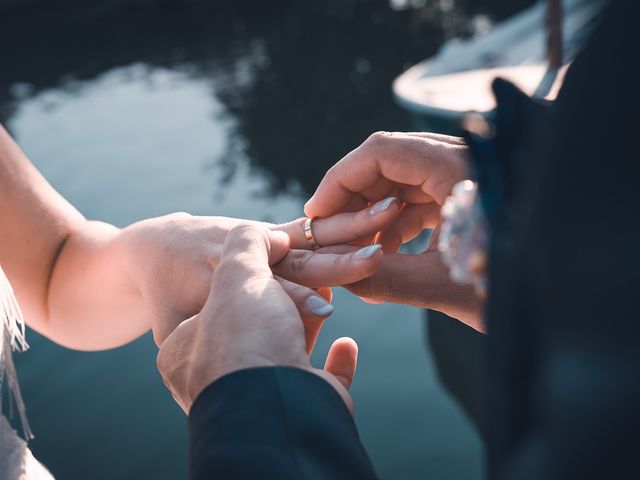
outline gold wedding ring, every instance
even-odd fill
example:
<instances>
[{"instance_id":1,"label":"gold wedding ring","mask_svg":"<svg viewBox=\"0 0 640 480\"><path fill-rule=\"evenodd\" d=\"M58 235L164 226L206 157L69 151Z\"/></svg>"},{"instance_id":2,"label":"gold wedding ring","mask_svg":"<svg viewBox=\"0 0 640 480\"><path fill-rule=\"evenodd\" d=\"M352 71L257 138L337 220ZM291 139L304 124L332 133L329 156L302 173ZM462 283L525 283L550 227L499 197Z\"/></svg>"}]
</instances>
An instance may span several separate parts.
<instances>
[{"instance_id":1,"label":"gold wedding ring","mask_svg":"<svg viewBox=\"0 0 640 480\"><path fill-rule=\"evenodd\" d=\"M307 217L304 223L304 231L305 237L308 242L313 250L319 248L319 245L315 239L313 234L312 227L313 218Z\"/></svg>"}]
</instances>

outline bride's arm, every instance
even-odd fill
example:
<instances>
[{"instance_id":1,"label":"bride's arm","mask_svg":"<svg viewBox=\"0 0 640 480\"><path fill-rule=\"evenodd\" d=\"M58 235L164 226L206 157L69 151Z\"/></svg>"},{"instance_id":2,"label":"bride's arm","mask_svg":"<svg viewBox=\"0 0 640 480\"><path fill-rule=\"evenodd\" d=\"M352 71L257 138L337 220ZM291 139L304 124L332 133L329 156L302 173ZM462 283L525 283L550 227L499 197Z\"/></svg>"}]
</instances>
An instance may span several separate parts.
<instances>
[{"instance_id":1,"label":"bride's arm","mask_svg":"<svg viewBox=\"0 0 640 480\"><path fill-rule=\"evenodd\" d=\"M63 344L78 348L98 348L121 344L143 333L148 329L139 313L136 300L140 296L131 280L122 276L125 271L106 247L121 231L112 225L89 221L49 185L4 129L0 125L0 263L11 282L28 324L37 331ZM114 303L134 309L125 321L106 321L105 317L112 312ZM70 310L77 313L83 309L81 320L65 316ZM122 297L119 302L110 302L108 297ZM89 334L95 341L84 341Z\"/></svg>"},{"instance_id":2,"label":"bride's arm","mask_svg":"<svg viewBox=\"0 0 640 480\"><path fill-rule=\"evenodd\" d=\"M185 214L176 214L142 221L122 229L101 222L89 221L51 187L0 125L0 262L12 284L29 326L55 341L71 348L87 350L111 348L133 340L153 327L158 343L180 322L198 312L207 296L211 277L227 232L243 221L224 217L195 217ZM379 266L381 251L366 259L348 255L317 255L301 250L293 250L277 268L277 273L299 283L314 287L348 284L371 275ZM324 244L338 243L373 234L394 218L400 206L394 203L381 213L370 215L367 211L316 221L313 234ZM301 221L274 227L290 234L293 249L308 248Z\"/></svg>"}]
</instances>

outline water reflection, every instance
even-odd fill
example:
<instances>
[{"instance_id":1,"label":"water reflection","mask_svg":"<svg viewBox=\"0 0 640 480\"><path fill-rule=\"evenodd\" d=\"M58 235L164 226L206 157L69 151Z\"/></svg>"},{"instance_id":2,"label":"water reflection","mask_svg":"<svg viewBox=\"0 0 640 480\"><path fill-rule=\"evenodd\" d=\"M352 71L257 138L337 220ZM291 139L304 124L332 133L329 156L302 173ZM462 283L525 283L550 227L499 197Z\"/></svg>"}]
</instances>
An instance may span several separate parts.
<instances>
[{"instance_id":1,"label":"water reflection","mask_svg":"<svg viewBox=\"0 0 640 480\"><path fill-rule=\"evenodd\" d=\"M51 182L63 189L62 193L73 203L84 207L83 213L90 218L108 219L124 225L148 216L183 210L202 215L221 214L246 218L282 221L299 216L302 197L299 187L293 182L285 189L271 195L269 202L259 201L269 189L269 175L259 168L251 170L236 134L237 121L211 91L211 82L202 78L193 78L182 71L136 64L111 70L90 81L64 83L61 88L44 90L20 102L8 124ZM64 150L64 169L59 158ZM140 182L141 177L154 180ZM67 181L71 173L74 182Z\"/></svg>"},{"instance_id":2,"label":"water reflection","mask_svg":"<svg viewBox=\"0 0 640 480\"><path fill-rule=\"evenodd\" d=\"M410 130L412 125L391 100L390 81L404 67L434 52L446 34L435 2L396 12L383 0L274 1L164 2L37 2L25 0L19 9L0 11L0 115L47 178L88 216L123 225L140 218L176 210L278 221L299 216L303 201L330 165L374 130ZM115 351L90 354L66 351L31 333L32 353L17 358L36 438L33 449L62 478L129 478L184 478L185 442L184 419L164 389L154 367L155 348L148 337ZM353 392L358 408L357 419L363 438L383 478L481 478L481 444L474 429L440 385L423 340L421 311L391 305L371 306L338 291L336 312L323 331L314 360L318 364L333 337L350 334L361 344L360 370ZM456 6L469 21L473 7Z\"/></svg>"},{"instance_id":3,"label":"water reflection","mask_svg":"<svg viewBox=\"0 0 640 480\"><path fill-rule=\"evenodd\" d=\"M79 80L92 79L106 71L140 62L179 71L216 85L213 94L221 100L237 120L237 132L248 142L242 146L251 162L271 170L274 189L287 188L291 182L299 182L306 191L311 191L329 165L374 130L409 128L406 117L392 102L389 85L395 75L409 65L433 53L448 34L443 27L456 17L457 33L462 33L473 17L459 7L454 14L440 11L439 2L428 2L424 8L394 11L386 1L340 0L305 2L257 2L228 0L209 5L205 2L144 2L158 7L145 9L140 2L109 2L101 8L90 2L47 2L19 10L0 27L0 50L3 61L12 67L0 69L0 104L0 119L11 116L11 99L5 94L15 82L28 83L32 91L59 85L69 79ZM25 24L38 35L22 35ZM512 10L519 1L500 8Z\"/></svg>"}]
</instances>

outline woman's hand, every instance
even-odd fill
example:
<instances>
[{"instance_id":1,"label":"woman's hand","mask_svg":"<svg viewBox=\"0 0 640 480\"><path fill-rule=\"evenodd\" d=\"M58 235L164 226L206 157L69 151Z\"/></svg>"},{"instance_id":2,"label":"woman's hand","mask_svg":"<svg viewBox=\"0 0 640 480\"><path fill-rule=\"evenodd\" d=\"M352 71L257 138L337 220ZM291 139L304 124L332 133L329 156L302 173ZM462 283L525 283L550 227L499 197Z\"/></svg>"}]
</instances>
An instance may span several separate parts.
<instances>
[{"instance_id":1,"label":"woman's hand","mask_svg":"<svg viewBox=\"0 0 640 480\"><path fill-rule=\"evenodd\" d=\"M377 302L387 301L434 309L455 317L477 329L482 330L481 310L482 302L470 287L454 284L449 278L448 270L442 261L433 241L430 247L421 255L394 255L402 245L416 237L425 229L436 229L440 221L440 207L456 183L467 178L466 161L466 147L460 138L428 133L394 133L380 132L373 135L329 170L312 197L305 206L305 213L310 216L328 216L356 209L389 196L396 196L402 204L399 214L377 237L387 255L381 258L381 265L376 274L346 287L366 300ZM334 247L327 251L342 252L350 251L351 247Z\"/></svg>"},{"instance_id":2,"label":"woman's hand","mask_svg":"<svg viewBox=\"0 0 640 480\"><path fill-rule=\"evenodd\" d=\"M155 340L159 344L181 322L199 312L210 292L211 277L218 263L228 231L241 225L260 226L287 233L291 240L291 251L273 267L274 273L287 280L288 292L298 284L315 289L353 283L372 275L379 266L382 254L376 247L356 249L346 254L312 252L304 234L304 218L280 226L223 217L199 217L181 213L142 221L125 228L114 242L115 250L127 269L141 296L139 311L142 326L152 325ZM367 208L358 212L347 212L313 222L314 237L322 246L348 243L363 244L370 243L374 235L393 221L400 207L397 201L386 201L383 209ZM319 292L330 300L332 294L325 289Z\"/></svg>"}]
</instances>

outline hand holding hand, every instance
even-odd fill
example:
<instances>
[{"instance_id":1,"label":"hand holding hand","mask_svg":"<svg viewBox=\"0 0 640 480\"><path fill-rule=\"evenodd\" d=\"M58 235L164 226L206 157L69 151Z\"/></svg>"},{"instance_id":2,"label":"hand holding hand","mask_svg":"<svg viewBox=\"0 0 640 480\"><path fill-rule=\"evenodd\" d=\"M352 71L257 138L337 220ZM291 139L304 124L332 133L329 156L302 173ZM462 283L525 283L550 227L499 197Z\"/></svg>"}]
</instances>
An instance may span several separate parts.
<instances>
[{"instance_id":1,"label":"hand holding hand","mask_svg":"<svg viewBox=\"0 0 640 480\"><path fill-rule=\"evenodd\" d=\"M161 345L157 360L159 370L166 384L183 410L188 412L194 400L205 387L224 375L244 368L285 365L308 370L322 377L334 387L351 408L351 399L347 391L355 372L358 348L351 339L341 339L332 344L324 370L311 368L308 357L321 326L321 317L310 315L308 310L300 307L310 301L318 305L323 302L313 290L300 286L295 286L274 276L271 267L282 260L289 252L290 238L283 233L255 226L248 225L235 228L226 237L223 250L210 287L210 294L201 312L178 326Z\"/></svg>"},{"instance_id":2,"label":"hand holding hand","mask_svg":"<svg viewBox=\"0 0 640 480\"><path fill-rule=\"evenodd\" d=\"M455 284L449 279L448 270L442 262L433 240L430 247L421 255L394 255L402 245L419 235L425 228L436 229L440 221L440 207L456 183L466 178L466 147L460 138L428 133L392 133L382 132L373 135L329 170L313 196L305 206L305 213L310 216L329 216L356 209L392 196L397 197L402 204L400 212L390 224L381 230L376 241L382 244L386 254L381 259L381 265L375 274L348 286L350 290L367 300L378 302L388 301L439 310L460 320L479 330L483 330L481 315L482 301L470 287ZM339 252L350 251L349 247L334 247L328 251Z\"/></svg>"},{"instance_id":3,"label":"hand holding hand","mask_svg":"<svg viewBox=\"0 0 640 480\"><path fill-rule=\"evenodd\" d=\"M210 291L211 277L218 263L226 236L231 229L244 224L260 226L287 233L291 240L291 251L273 268L277 275L298 284L313 288L319 288L352 283L370 276L378 268L382 253L372 249L351 255L312 251L304 233L304 218L280 225L275 225L223 217L199 217L178 213L139 222L124 229L114 243L120 259L139 290L129 295L142 295L143 302L137 302L140 312L130 312L152 326L155 340L158 346L178 324L201 310ZM373 215L368 207L358 212L346 212L313 222L314 236L322 246L345 243L369 245L376 232L392 222L399 210L399 203L386 204L386 209L374 211Z\"/></svg>"}]
</instances>

